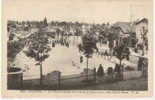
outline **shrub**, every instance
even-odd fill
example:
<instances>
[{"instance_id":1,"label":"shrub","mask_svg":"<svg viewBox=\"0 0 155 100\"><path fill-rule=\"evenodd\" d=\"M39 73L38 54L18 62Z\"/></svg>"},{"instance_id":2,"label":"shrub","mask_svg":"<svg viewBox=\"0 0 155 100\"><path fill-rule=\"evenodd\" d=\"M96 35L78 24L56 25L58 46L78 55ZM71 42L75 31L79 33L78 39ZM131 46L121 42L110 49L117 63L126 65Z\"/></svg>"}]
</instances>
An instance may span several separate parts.
<instances>
[{"instance_id":1,"label":"shrub","mask_svg":"<svg viewBox=\"0 0 155 100\"><path fill-rule=\"evenodd\" d=\"M100 65L97 72L97 76L103 76L104 74L104 70L102 65Z\"/></svg>"},{"instance_id":2,"label":"shrub","mask_svg":"<svg viewBox=\"0 0 155 100\"><path fill-rule=\"evenodd\" d=\"M114 72L120 73L121 71L120 67L117 63L115 66Z\"/></svg>"},{"instance_id":3,"label":"shrub","mask_svg":"<svg viewBox=\"0 0 155 100\"><path fill-rule=\"evenodd\" d=\"M109 67L107 73L109 75L113 74L113 68L111 67Z\"/></svg>"}]
</instances>

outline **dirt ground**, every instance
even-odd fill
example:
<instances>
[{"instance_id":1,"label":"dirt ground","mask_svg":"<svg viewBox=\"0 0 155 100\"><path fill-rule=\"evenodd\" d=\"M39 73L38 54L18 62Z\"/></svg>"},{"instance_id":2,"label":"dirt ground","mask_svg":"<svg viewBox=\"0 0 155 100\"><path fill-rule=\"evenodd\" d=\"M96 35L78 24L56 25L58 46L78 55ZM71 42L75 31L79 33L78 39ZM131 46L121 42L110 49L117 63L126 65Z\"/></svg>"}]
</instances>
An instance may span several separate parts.
<instances>
[{"instance_id":1,"label":"dirt ground","mask_svg":"<svg viewBox=\"0 0 155 100\"><path fill-rule=\"evenodd\" d=\"M49 86L44 84L45 85L40 86L39 83L39 79L35 80L25 80L23 85L23 90L133 90L144 91L148 89L148 86L147 79L143 77L139 77L141 78L130 79L130 80L117 81L109 82L103 80L105 79L101 79L96 82L92 81L88 82L84 82L83 78L73 79L66 80L62 80L61 83L60 87L57 86L59 85L54 84Z\"/></svg>"},{"instance_id":2,"label":"dirt ground","mask_svg":"<svg viewBox=\"0 0 155 100\"><path fill-rule=\"evenodd\" d=\"M147 79L142 77L143 78L132 79L130 80L120 81L112 83L105 83L92 86L87 86L82 89L85 90L147 90L148 88Z\"/></svg>"}]
</instances>

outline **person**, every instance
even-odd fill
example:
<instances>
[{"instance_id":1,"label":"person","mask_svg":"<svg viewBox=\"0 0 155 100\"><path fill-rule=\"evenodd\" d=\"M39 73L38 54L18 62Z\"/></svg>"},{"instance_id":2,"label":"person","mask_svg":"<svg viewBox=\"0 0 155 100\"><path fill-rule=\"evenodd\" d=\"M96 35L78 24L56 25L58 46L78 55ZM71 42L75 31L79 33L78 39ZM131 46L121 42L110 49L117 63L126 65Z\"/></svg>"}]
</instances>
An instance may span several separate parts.
<instances>
[{"instance_id":1,"label":"person","mask_svg":"<svg viewBox=\"0 0 155 100\"><path fill-rule=\"evenodd\" d=\"M101 57L103 57L104 53L102 51L101 53Z\"/></svg>"},{"instance_id":2,"label":"person","mask_svg":"<svg viewBox=\"0 0 155 100\"><path fill-rule=\"evenodd\" d=\"M69 49L69 43L67 41L66 45Z\"/></svg>"},{"instance_id":3,"label":"person","mask_svg":"<svg viewBox=\"0 0 155 100\"><path fill-rule=\"evenodd\" d=\"M55 47L55 43L53 41L52 43L52 47Z\"/></svg>"},{"instance_id":4,"label":"person","mask_svg":"<svg viewBox=\"0 0 155 100\"><path fill-rule=\"evenodd\" d=\"M104 53L106 59L108 57L108 53L106 49L105 51L105 55Z\"/></svg>"},{"instance_id":5,"label":"person","mask_svg":"<svg viewBox=\"0 0 155 100\"><path fill-rule=\"evenodd\" d=\"M84 62L83 61L83 56L80 56L80 63Z\"/></svg>"}]
</instances>

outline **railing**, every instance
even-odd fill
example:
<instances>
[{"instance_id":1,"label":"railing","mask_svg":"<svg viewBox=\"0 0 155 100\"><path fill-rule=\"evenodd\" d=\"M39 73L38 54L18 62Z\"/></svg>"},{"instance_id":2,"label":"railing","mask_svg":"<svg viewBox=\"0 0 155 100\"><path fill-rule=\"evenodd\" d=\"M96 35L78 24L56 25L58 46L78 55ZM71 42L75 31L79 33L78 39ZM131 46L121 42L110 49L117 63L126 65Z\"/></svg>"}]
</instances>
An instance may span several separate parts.
<instances>
[{"instance_id":1,"label":"railing","mask_svg":"<svg viewBox=\"0 0 155 100\"><path fill-rule=\"evenodd\" d=\"M44 84L49 85L54 85L58 87L56 88L59 88L63 85L74 85L76 82L76 84L82 81L89 80L97 81L96 80L96 69L92 69L94 70L90 70L89 69L88 74L87 76L87 72L84 72L79 74L75 74L62 76L60 72L59 71L55 71L51 73L46 76L45 76L44 80Z\"/></svg>"},{"instance_id":2,"label":"railing","mask_svg":"<svg viewBox=\"0 0 155 100\"><path fill-rule=\"evenodd\" d=\"M79 74L65 75L66 76L61 75L61 72L57 71L52 72L48 74L45 77L44 75L43 82L43 87L41 88L56 90L63 89L67 90L68 89L77 89L75 88L79 89L79 88L81 89L86 86L90 85L106 83L118 81L123 80L133 79L141 77L143 73L142 72L144 71L136 71L138 70L132 71L125 71L121 73L116 72L112 72L111 74L106 73L102 76L97 76L96 69L95 69L87 71L89 72L87 76L87 72L86 70L83 72ZM29 83L32 88L34 88L34 86L39 86L39 78L36 82L36 80L30 80L29 79ZM28 81L28 80L25 80L25 82Z\"/></svg>"}]
</instances>

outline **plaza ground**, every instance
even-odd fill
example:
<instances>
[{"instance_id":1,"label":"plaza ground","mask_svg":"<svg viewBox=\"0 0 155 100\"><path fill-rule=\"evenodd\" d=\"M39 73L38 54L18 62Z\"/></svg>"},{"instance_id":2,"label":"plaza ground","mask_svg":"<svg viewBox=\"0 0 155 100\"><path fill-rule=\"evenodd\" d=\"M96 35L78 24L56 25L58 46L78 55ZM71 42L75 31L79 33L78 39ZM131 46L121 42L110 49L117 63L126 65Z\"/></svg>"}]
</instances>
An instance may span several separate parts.
<instances>
[{"instance_id":1,"label":"plaza ground","mask_svg":"<svg viewBox=\"0 0 155 100\"><path fill-rule=\"evenodd\" d=\"M77 46L80 42L80 37L77 38L71 37L71 42L69 48L61 45L59 44L52 48L52 49L49 53L50 56L43 62L43 74L46 75L51 72L54 71L60 71L61 73L61 75L65 75L80 74L82 71L83 73L84 68L86 68L86 60L85 56L81 53L79 51ZM40 78L40 66L36 65L37 62L32 58L28 57L21 51L16 57L15 62L14 62L16 66L21 68L24 69L26 68L24 67L28 67L28 71L27 69L24 73L24 80L31 79L35 79ZM94 53L92 58L90 59L89 60L89 68L91 69L95 68L98 69L100 63L101 64L102 64L105 71L106 72L108 67L110 67L114 68L116 63L119 63L119 60L115 57L113 55L112 59L106 59L106 57L101 57ZM121 62L123 63L122 64L128 65L131 67L137 68L137 62L134 62L137 60L133 59L136 57L132 58L133 62L125 60ZM100 46L99 44L97 45L100 51L109 50L108 45L104 44ZM80 63L80 56L83 56L83 63ZM24 47L23 51L25 49Z\"/></svg>"}]
</instances>

